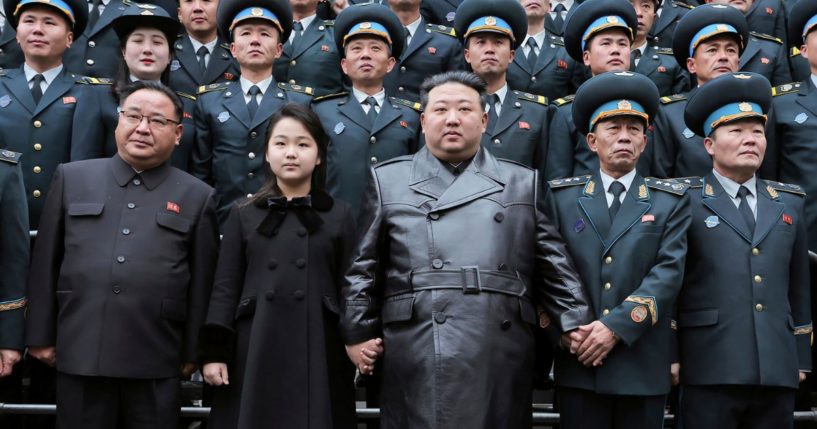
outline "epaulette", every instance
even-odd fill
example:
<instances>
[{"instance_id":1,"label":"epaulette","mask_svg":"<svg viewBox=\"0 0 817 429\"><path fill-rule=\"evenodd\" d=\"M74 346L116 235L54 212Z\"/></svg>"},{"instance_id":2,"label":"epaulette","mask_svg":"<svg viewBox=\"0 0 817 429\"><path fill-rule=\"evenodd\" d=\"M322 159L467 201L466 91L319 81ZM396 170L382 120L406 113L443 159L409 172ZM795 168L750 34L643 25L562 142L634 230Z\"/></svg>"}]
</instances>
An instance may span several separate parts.
<instances>
[{"instance_id":1,"label":"epaulette","mask_svg":"<svg viewBox=\"0 0 817 429\"><path fill-rule=\"evenodd\" d=\"M231 82L221 82L219 83L215 83L207 85L203 85L199 87L197 91L197 95L200 95L209 92L225 90L229 86Z\"/></svg>"},{"instance_id":2,"label":"epaulette","mask_svg":"<svg viewBox=\"0 0 817 429\"><path fill-rule=\"evenodd\" d=\"M323 25L328 26L333 26L335 25L335 21L333 20L323 20Z\"/></svg>"},{"instance_id":3,"label":"epaulette","mask_svg":"<svg viewBox=\"0 0 817 429\"><path fill-rule=\"evenodd\" d=\"M695 176L690 176L692 177L687 177L667 179L667 180L671 180L675 182L686 184L690 188L699 188L703 187L703 178Z\"/></svg>"},{"instance_id":4,"label":"epaulette","mask_svg":"<svg viewBox=\"0 0 817 429\"><path fill-rule=\"evenodd\" d=\"M551 36L550 43L554 45L555 46L563 47L565 46L563 38L556 36Z\"/></svg>"},{"instance_id":5,"label":"epaulette","mask_svg":"<svg viewBox=\"0 0 817 429\"><path fill-rule=\"evenodd\" d=\"M229 51L230 48L229 43L223 43L219 45L220 47Z\"/></svg>"},{"instance_id":6,"label":"epaulette","mask_svg":"<svg viewBox=\"0 0 817 429\"><path fill-rule=\"evenodd\" d=\"M277 84L279 88L285 90L297 92L305 94L312 96L314 93L313 87L304 86L296 84L291 84L282 82Z\"/></svg>"},{"instance_id":7,"label":"epaulette","mask_svg":"<svg viewBox=\"0 0 817 429\"><path fill-rule=\"evenodd\" d=\"M21 153L3 149L4 150L0 150L0 161L4 161L9 163L16 164L18 163L22 155Z\"/></svg>"},{"instance_id":8,"label":"epaulette","mask_svg":"<svg viewBox=\"0 0 817 429\"><path fill-rule=\"evenodd\" d=\"M6 76L6 69L4 69L0 68L0 76Z\"/></svg>"},{"instance_id":9,"label":"epaulette","mask_svg":"<svg viewBox=\"0 0 817 429\"><path fill-rule=\"evenodd\" d=\"M434 32L446 35L453 37L456 37L456 32L454 28L436 24L427 24L427 28Z\"/></svg>"},{"instance_id":10,"label":"epaulette","mask_svg":"<svg viewBox=\"0 0 817 429\"><path fill-rule=\"evenodd\" d=\"M799 89L802 83L798 82L794 82L774 87L772 89L772 94L774 97L786 94L791 93L799 92Z\"/></svg>"},{"instance_id":11,"label":"epaulette","mask_svg":"<svg viewBox=\"0 0 817 429\"><path fill-rule=\"evenodd\" d=\"M83 76L79 76L77 82L77 83L95 85L113 85L115 80L108 78L97 77Z\"/></svg>"},{"instance_id":12,"label":"epaulette","mask_svg":"<svg viewBox=\"0 0 817 429\"><path fill-rule=\"evenodd\" d=\"M553 102L556 106L560 106L568 104L572 102L576 94L572 94L555 100Z\"/></svg>"},{"instance_id":13,"label":"epaulette","mask_svg":"<svg viewBox=\"0 0 817 429\"><path fill-rule=\"evenodd\" d=\"M584 176L579 176L561 179L550 180L548 183L551 189L560 188L577 185L583 185L587 183L591 179L592 175L582 175Z\"/></svg>"},{"instance_id":14,"label":"epaulette","mask_svg":"<svg viewBox=\"0 0 817 429\"><path fill-rule=\"evenodd\" d=\"M682 101L687 99L686 95L682 94L674 94L676 95L665 96L660 98L660 102L663 104L670 104L675 102Z\"/></svg>"},{"instance_id":15,"label":"epaulette","mask_svg":"<svg viewBox=\"0 0 817 429\"><path fill-rule=\"evenodd\" d=\"M517 91L515 90L513 91L520 99L544 105L548 105L548 101L546 97L541 95L537 95L525 92Z\"/></svg>"},{"instance_id":16,"label":"epaulette","mask_svg":"<svg viewBox=\"0 0 817 429\"><path fill-rule=\"evenodd\" d=\"M670 48L664 48L658 47L654 50L657 54L670 55L674 55L673 50Z\"/></svg>"},{"instance_id":17,"label":"epaulette","mask_svg":"<svg viewBox=\"0 0 817 429\"><path fill-rule=\"evenodd\" d=\"M127 6L131 6L132 5L136 3L130 0L122 0L123 4Z\"/></svg>"},{"instance_id":18,"label":"epaulette","mask_svg":"<svg viewBox=\"0 0 817 429\"><path fill-rule=\"evenodd\" d=\"M389 100L393 102L394 103L402 105L410 108L418 112L422 112L422 106L419 102L415 102L398 98L396 97L389 97Z\"/></svg>"},{"instance_id":19,"label":"epaulette","mask_svg":"<svg viewBox=\"0 0 817 429\"><path fill-rule=\"evenodd\" d=\"M804 191L801 186L793 184L788 184L774 181L766 180L762 180L767 186L775 190L803 196L807 195Z\"/></svg>"},{"instance_id":20,"label":"epaulette","mask_svg":"<svg viewBox=\"0 0 817 429\"><path fill-rule=\"evenodd\" d=\"M193 101L196 101L196 97L190 94L185 93L180 91L176 91L176 94L181 97L189 99Z\"/></svg>"},{"instance_id":21,"label":"epaulette","mask_svg":"<svg viewBox=\"0 0 817 429\"><path fill-rule=\"evenodd\" d=\"M677 195L683 195L690 186L684 183L679 182L671 180L652 178L653 177L648 177L644 179L646 184L650 188L670 193Z\"/></svg>"},{"instance_id":22,"label":"epaulette","mask_svg":"<svg viewBox=\"0 0 817 429\"><path fill-rule=\"evenodd\" d=\"M772 41L778 44L782 45L783 43L782 39L779 38L771 35L750 31L750 35L760 39L771 41Z\"/></svg>"},{"instance_id":23,"label":"epaulette","mask_svg":"<svg viewBox=\"0 0 817 429\"><path fill-rule=\"evenodd\" d=\"M674 3L673 1L673 6L680 7L688 9L694 9L694 6L688 4L683 2L675 1Z\"/></svg>"},{"instance_id":24,"label":"epaulette","mask_svg":"<svg viewBox=\"0 0 817 429\"><path fill-rule=\"evenodd\" d=\"M799 56L801 53L800 49L797 47L792 47L790 50L790 56L793 57Z\"/></svg>"},{"instance_id":25,"label":"epaulette","mask_svg":"<svg viewBox=\"0 0 817 429\"><path fill-rule=\"evenodd\" d=\"M314 98L312 102L317 102L331 99L336 98L342 96L348 95L348 92L338 92L340 93L336 93L319 96Z\"/></svg>"}]
</instances>

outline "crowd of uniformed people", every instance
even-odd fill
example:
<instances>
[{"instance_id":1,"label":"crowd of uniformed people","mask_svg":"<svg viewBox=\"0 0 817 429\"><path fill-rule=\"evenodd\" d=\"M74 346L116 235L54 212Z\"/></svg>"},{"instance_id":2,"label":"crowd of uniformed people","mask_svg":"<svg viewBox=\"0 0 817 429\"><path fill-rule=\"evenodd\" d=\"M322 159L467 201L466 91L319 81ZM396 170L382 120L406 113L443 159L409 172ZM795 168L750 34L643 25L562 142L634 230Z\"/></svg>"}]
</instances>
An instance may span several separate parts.
<instances>
[{"instance_id":1,"label":"crowd of uniformed people","mask_svg":"<svg viewBox=\"0 0 817 429\"><path fill-rule=\"evenodd\" d=\"M541 202L581 278L591 319L560 341L550 320L560 317L540 309L534 330L538 340L534 378L539 388L548 384L554 359L558 406L565 427L661 427L666 405L679 406L687 427L790 427L797 389L811 371L811 299L807 252L817 250L817 122L817 44L817 2L805 0L490 0L4 0L0 24L0 289L0 402L57 403L60 428L172 427L178 417L178 383L199 369L215 390L212 424L218 427L259 427L266 417L279 416L273 427L353 427L355 366L377 405L379 360L389 341L355 335L349 325L353 276L343 277L344 268L364 270L356 251L372 219L373 169L424 155L436 144L421 124L431 124L432 90L452 84L477 91L485 117L478 150L534 169L541 183ZM423 427L433 421L408 414L383 422L385 427ZM417 178L412 169L411 188L437 199L435 178ZM422 87L426 78L452 71L473 72L483 89L459 75ZM456 180L482 159L442 163ZM390 226L406 241L415 226L402 215ZM6 420L7 424L49 428L53 420L33 418ZM305 167L312 163L298 188L286 180ZM672 384L682 384L681 401L667 400ZM266 311L261 302L280 302L295 299ZM434 270L449 263L430 255ZM398 251L393 244L377 249L384 254Z\"/></svg>"}]
</instances>

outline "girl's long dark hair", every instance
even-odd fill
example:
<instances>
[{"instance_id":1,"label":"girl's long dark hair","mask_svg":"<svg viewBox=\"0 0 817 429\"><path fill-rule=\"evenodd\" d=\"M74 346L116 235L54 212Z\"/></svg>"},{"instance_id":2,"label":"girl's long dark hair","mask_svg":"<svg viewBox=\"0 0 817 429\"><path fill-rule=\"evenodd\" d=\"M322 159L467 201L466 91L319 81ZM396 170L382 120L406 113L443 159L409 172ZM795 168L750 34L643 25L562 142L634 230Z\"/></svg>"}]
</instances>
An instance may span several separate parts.
<instances>
[{"instance_id":1,"label":"girl's long dark hair","mask_svg":"<svg viewBox=\"0 0 817 429\"><path fill-rule=\"evenodd\" d=\"M267 153L274 127L284 118L289 118L301 123L315 141L317 146L320 162L312 172L310 194L318 191L323 192L325 189L327 165L326 155L329 140L323 129L319 117L311 110L299 104L289 103L271 117L266 132L266 141L263 154ZM246 204L263 203L270 197L281 196L282 193L277 184L277 178L268 166L267 171L267 179L260 189L249 200Z\"/></svg>"}]
</instances>

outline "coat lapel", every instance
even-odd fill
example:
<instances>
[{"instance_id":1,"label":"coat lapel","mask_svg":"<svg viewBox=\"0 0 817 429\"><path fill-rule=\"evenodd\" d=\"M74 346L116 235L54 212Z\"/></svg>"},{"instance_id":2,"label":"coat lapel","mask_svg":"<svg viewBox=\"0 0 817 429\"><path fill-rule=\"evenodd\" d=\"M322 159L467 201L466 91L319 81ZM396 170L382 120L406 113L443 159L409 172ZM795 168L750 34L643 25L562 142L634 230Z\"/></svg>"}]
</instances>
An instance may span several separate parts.
<instances>
[{"instance_id":1,"label":"coat lapel","mask_svg":"<svg viewBox=\"0 0 817 429\"><path fill-rule=\"evenodd\" d=\"M424 147L414 155L409 183L409 187L416 192L438 200L441 196L454 180L455 176L442 166L441 162L437 159Z\"/></svg>"},{"instance_id":2,"label":"coat lapel","mask_svg":"<svg viewBox=\"0 0 817 429\"><path fill-rule=\"evenodd\" d=\"M351 93L340 106L339 109L340 113L344 115L363 129L368 132L371 128L367 117L360 104L354 96Z\"/></svg>"},{"instance_id":3,"label":"coat lapel","mask_svg":"<svg viewBox=\"0 0 817 429\"><path fill-rule=\"evenodd\" d=\"M202 81L204 84L215 81L220 78L222 74L230 67L232 60L232 56L229 50L229 45L219 36L214 52L211 55Z\"/></svg>"},{"instance_id":4,"label":"coat lapel","mask_svg":"<svg viewBox=\"0 0 817 429\"><path fill-rule=\"evenodd\" d=\"M271 117L273 113L281 109L286 102L284 98L283 90L279 88L274 80L273 80L263 96L257 111L252 120L250 129L254 129Z\"/></svg>"},{"instance_id":5,"label":"coat lapel","mask_svg":"<svg viewBox=\"0 0 817 429\"><path fill-rule=\"evenodd\" d=\"M553 19L550 15L551 14L547 13L545 19L545 27L546 31L557 36L562 34L562 30L561 28L557 28L555 23Z\"/></svg>"},{"instance_id":6,"label":"coat lapel","mask_svg":"<svg viewBox=\"0 0 817 429\"><path fill-rule=\"evenodd\" d=\"M291 58L296 58L303 54L306 50L321 39L323 30L318 30L318 27L323 25L323 21L315 17L304 32L297 51L292 52Z\"/></svg>"},{"instance_id":7,"label":"coat lapel","mask_svg":"<svg viewBox=\"0 0 817 429\"><path fill-rule=\"evenodd\" d=\"M2 28L2 33L0 36L0 45L4 45L9 42L15 40L16 36L15 30L11 26L8 20L6 20Z\"/></svg>"},{"instance_id":8,"label":"coat lapel","mask_svg":"<svg viewBox=\"0 0 817 429\"><path fill-rule=\"evenodd\" d=\"M618 212L613 220L609 233L605 241L605 254L614 245L616 241L638 222L641 217L650 209L651 205L649 197L649 192L643 179L640 175L636 175L630 187Z\"/></svg>"},{"instance_id":9,"label":"coat lapel","mask_svg":"<svg viewBox=\"0 0 817 429\"><path fill-rule=\"evenodd\" d=\"M513 61L515 63L521 68L528 74L531 75L533 74L533 70L524 54L522 47L521 47L516 50Z\"/></svg>"},{"instance_id":10,"label":"coat lapel","mask_svg":"<svg viewBox=\"0 0 817 429\"><path fill-rule=\"evenodd\" d=\"M86 28L84 33L89 39L106 27L126 9L122 1L123 0L111 0L107 5L93 28Z\"/></svg>"},{"instance_id":11,"label":"coat lapel","mask_svg":"<svg viewBox=\"0 0 817 429\"><path fill-rule=\"evenodd\" d=\"M747 242L751 243L752 239L747 226L740 213L730 197L725 191L718 180L711 173L703 179L703 196L702 203L712 211L717 216L739 234Z\"/></svg>"},{"instance_id":12,"label":"coat lapel","mask_svg":"<svg viewBox=\"0 0 817 429\"><path fill-rule=\"evenodd\" d=\"M676 14L674 8L668 7L660 14L662 15L658 18L653 27L653 29L650 33L654 35L660 33L666 29L674 22L676 18ZM670 2L666 1L664 3L665 6L669 6Z\"/></svg>"},{"instance_id":13,"label":"coat lapel","mask_svg":"<svg viewBox=\"0 0 817 429\"><path fill-rule=\"evenodd\" d=\"M540 49L539 57L538 57L532 74L535 75L539 73L555 60L559 48L551 47L551 45L548 41L547 34L546 36L543 45Z\"/></svg>"},{"instance_id":14,"label":"coat lapel","mask_svg":"<svg viewBox=\"0 0 817 429\"><path fill-rule=\"evenodd\" d=\"M425 19L421 21L410 43L403 52L400 57L399 62L403 61L410 56L417 52L419 48L429 41L432 37L430 33L427 32Z\"/></svg>"},{"instance_id":15,"label":"coat lapel","mask_svg":"<svg viewBox=\"0 0 817 429\"><path fill-rule=\"evenodd\" d=\"M744 52L740 57L739 70L742 70L746 64L748 64L753 57L759 53L759 44L752 41L751 37Z\"/></svg>"},{"instance_id":16,"label":"coat lapel","mask_svg":"<svg viewBox=\"0 0 817 429\"><path fill-rule=\"evenodd\" d=\"M198 60L191 41L189 35L185 35L176 42L174 47L176 56L179 61L184 67L187 72L198 81L202 81L203 76L200 74ZM211 63L214 55L211 55Z\"/></svg>"},{"instance_id":17,"label":"coat lapel","mask_svg":"<svg viewBox=\"0 0 817 429\"><path fill-rule=\"evenodd\" d=\"M801 89L796 100L797 103L806 109L810 111L813 115L817 116L817 93L813 83L811 79L805 79L807 81L800 85L806 85L806 89Z\"/></svg>"},{"instance_id":18,"label":"coat lapel","mask_svg":"<svg viewBox=\"0 0 817 429\"><path fill-rule=\"evenodd\" d=\"M385 128L391 123L396 120L402 115L399 109L394 108L390 101L386 98L376 119L373 126L370 131L370 134L373 135Z\"/></svg>"},{"instance_id":19,"label":"coat lapel","mask_svg":"<svg viewBox=\"0 0 817 429\"><path fill-rule=\"evenodd\" d=\"M240 83L237 80L229 85L223 94L222 102L225 108L230 111L231 115L244 125L247 129L251 129L251 120L249 116L249 112L244 98ZM268 97L264 96L265 100Z\"/></svg>"},{"instance_id":20,"label":"coat lapel","mask_svg":"<svg viewBox=\"0 0 817 429\"><path fill-rule=\"evenodd\" d=\"M785 205L779 201L779 196L771 194L765 184L758 180L757 182L757 208L756 225L754 234L753 247L761 243L781 218L784 211Z\"/></svg>"},{"instance_id":21,"label":"coat lapel","mask_svg":"<svg viewBox=\"0 0 817 429\"><path fill-rule=\"evenodd\" d=\"M582 195L578 199L578 203L594 230L595 230L600 242L604 244L611 228L611 224L608 207L603 186L598 173L595 173L591 179L585 186Z\"/></svg>"},{"instance_id":22,"label":"coat lapel","mask_svg":"<svg viewBox=\"0 0 817 429\"><path fill-rule=\"evenodd\" d=\"M492 137L501 134L502 132L510 127L521 117L522 113L521 104L518 100L516 94L509 88L504 101L502 104L502 108L497 123L492 132Z\"/></svg>"},{"instance_id":23,"label":"coat lapel","mask_svg":"<svg viewBox=\"0 0 817 429\"><path fill-rule=\"evenodd\" d=\"M653 74L657 69L660 63L660 59L656 55L652 46L648 44L639 62L634 71L644 75L649 76Z\"/></svg>"},{"instance_id":24,"label":"coat lapel","mask_svg":"<svg viewBox=\"0 0 817 429\"><path fill-rule=\"evenodd\" d=\"M484 149L480 148L471 163L453 182L443 193L433 206L431 211L441 211L451 209L463 205L487 195L503 191L504 183L499 175L497 161Z\"/></svg>"},{"instance_id":25,"label":"coat lapel","mask_svg":"<svg viewBox=\"0 0 817 429\"><path fill-rule=\"evenodd\" d=\"M13 76L11 79L5 80L6 85L14 96L32 115L36 107L24 73L22 68L15 70L16 76Z\"/></svg>"},{"instance_id":26,"label":"coat lapel","mask_svg":"<svg viewBox=\"0 0 817 429\"><path fill-rule=\"evenodd\" d=\"M51 83L43 95L33 114L35 116L40 113L56 100L71 89L74 84L74 78L63 69L61 72Z\"/></svg>"}]
</instances>

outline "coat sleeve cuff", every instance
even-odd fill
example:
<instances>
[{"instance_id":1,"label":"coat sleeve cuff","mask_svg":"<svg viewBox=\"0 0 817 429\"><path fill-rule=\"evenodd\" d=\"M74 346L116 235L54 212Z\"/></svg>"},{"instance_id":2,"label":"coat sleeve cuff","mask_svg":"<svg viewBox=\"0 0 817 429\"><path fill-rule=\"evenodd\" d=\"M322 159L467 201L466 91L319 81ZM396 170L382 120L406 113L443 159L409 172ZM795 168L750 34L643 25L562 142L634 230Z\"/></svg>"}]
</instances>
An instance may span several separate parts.
<instances>
[{"instance_id":1,"label":"coat sleeve cuff","mask_svg":"<svg viewBox=\"0 0 817 429\"><path fill-rule=\"evenodd\" d=\"M204 325L200 332L198 346L198 355L200 363L203 364L214 362L229 363L233 362L235 351L235 333L232 329L217 325Z\"/></svg>"}]
</instances>

